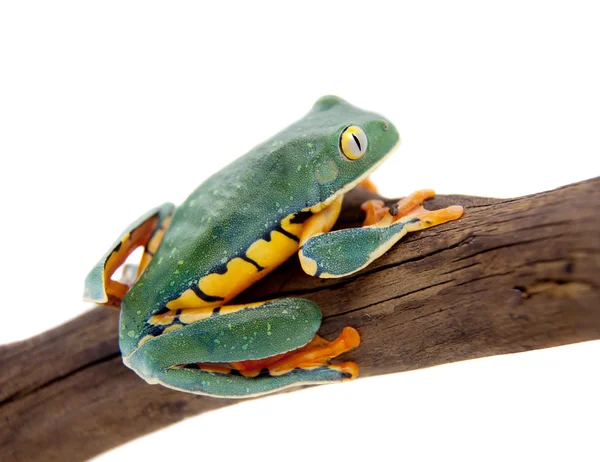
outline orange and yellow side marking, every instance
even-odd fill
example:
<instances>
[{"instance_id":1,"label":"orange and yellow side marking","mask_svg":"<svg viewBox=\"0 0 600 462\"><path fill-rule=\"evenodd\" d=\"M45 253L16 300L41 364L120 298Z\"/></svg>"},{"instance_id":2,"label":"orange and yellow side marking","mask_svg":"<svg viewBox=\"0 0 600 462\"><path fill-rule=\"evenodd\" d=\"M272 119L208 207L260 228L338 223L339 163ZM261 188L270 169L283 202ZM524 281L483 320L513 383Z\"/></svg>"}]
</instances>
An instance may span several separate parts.
<instances>
[{"instance_id":1,"label":"orange and yellow side marking","mask_svg":"<svg viewBox=\"0 0 600 462\"><path fill-rule=\"evenodd\" d=\"M261 239L253 243L246 252L246 256L255 262L263 268L270 269L277 267L284 262L298 250L298 242L281 233L274 229L270 234L270 241Z\"/></svg>"},{"instance_id":2,"label":"orange and yellow side marking","mask_svg":"<svg viewBox=\"0 0 600 462\"><path fill-rule=\"evenodd\" d=\"M303 223L293 223L291 222L297 214L292 214L287 217L282 221L280 225L282 229L291 234L299 238L302 232L303 228Z\"/></svg>"},{"instance_id":3,"label":"orange and yellow side marking","mask_svg":"<svg viewBox=\"0 0 600 462\"><path fill-rule=\"evenodd\" d=\"M263 305L267 302L254 302L254 303L231 305L226 305L218 307L201 307L180 309L178 315L176 311L171 310L153 316L148 320L149 324L156 326L170 326L162 332L168 332L182 327L185 325L204 320L216 315L224 315L233 313L245 309L255 308ZM178 319L182 324L170 325Z\"/></svg>"},{"instance_id":4,"label":"orange and yellow side marking","mask_svg":"<svg viewBox=\"0 0 600 462\"><path fill-rule=\"evenodd\" d=\"M209 318L215 314L215 308L199 307L201 308L194 308L182 309L178 319L184 324L191 324L191 323ZM224 315L229 314L248 308L253 308L264 305L265 302L257 302L253 303L236 305L227 305L219 307L218 315Z\"/></svg>"},{"instance_id":5,"label":"orange and yellow side marking","mask_svg":"<svg viewBox=\"0 0 600 462\"><path fill-rule=\"evenodd\" d=\"M259 279L257 266L237 257L227 263L227 270L224 274L212 273L202 278L199 282L198 286L202 292L211 296L229 299L235 294L239 293Z\"/></svg>"},{"instance_id":6,"label":"orange and yellow side marking","mask_svg":"<svg viewBox=\"0 0 600 462\"><path fill-rule=\"evenodd\" d=\"M167 312L155 315L151 317L148 321L149 324L156 326L160 326L169 325L173 323L175 319L176 315L176 311L167 311Z\"/></svg>"},{"instance_id":7,"label":"orange and yellow side marking","mask_svg":"<svg viewBox=\"0 0 600 462\"><path fill-rule=\"evenodd\" d=\"M188 308L182 309L178 319L185 324L190 324L194 322L210 318L214 312L214 308L202 307L196 308Z\"/></svg>"},{"instance_id":8,"label":"orange and yellow side marking","mask_svg":"<svg viewBox=\"0 0 600 462\"><path fill-rule=\"evenodd\" d=\"M177 298L168 302L166 306L171 310L194 308L207 308L216 307L224 304L268 274L292 256L298 249L298 242L277 230L272 230L269 235L270 240L260 239L253 243L245 252L245 257L253 261L256 265L240 257L235 257L227 263L225 274L212 273L205 276L198 281L198 288L206 295L219 298L222 300L208 302L199 298L194 289L187 289ZM280 224L282 230L299 238L303 227L302 223L291 223L295 214L285 218Z\"/></svg>"},{"instance_id":9,"label":"orange and yellow side marking","mask_svg":"<svg viewBox=\"0 0 600 462\"><path fill-rule=\"evenodd\" d=\"M253 302L253 303L233 305L226 305L222 307L221 308L219 312L220 315L230 314L239 311L243 309L251 308L255 308L263 305L268 302Z\"/></svg>"},{"instance_id":10,"label":"orange and yellow side marking","mask_svg":"<svg viewBox=\"0 0 600 462\"><path fill-rule=\"evenodd\" d=\"M171 310L183 309L195 307L199 308L202 307L210 308L222 304L222 301L214 302L207 302L199 298L196 294L193 289L187 289L176 299L172 300L166 304L166 307Z\"/></svg>"},{"instance_id":11,"label":"orange and yellow side marking","mask_svg":"<svg viewBox=\"0 0 600 462\"><path fill-rule=\"evenodd\" d=\"M139 347L148 341L154 338L156 338L152 335L147 335L140 339L140 340L138 344L138 348Z\"/></svg>"},{"instance_id":12,"label":"orange and yellow side marking","mask_svg":"<svg viewBox=\"0 0 600 462\"><path fill-rule=\"evenodd\" d=\"M167 333L172 332L179 329L183 328L184 326L180 324L177 324L169 326L163 331L163 333Z\"/></svg>"}]
</instances>

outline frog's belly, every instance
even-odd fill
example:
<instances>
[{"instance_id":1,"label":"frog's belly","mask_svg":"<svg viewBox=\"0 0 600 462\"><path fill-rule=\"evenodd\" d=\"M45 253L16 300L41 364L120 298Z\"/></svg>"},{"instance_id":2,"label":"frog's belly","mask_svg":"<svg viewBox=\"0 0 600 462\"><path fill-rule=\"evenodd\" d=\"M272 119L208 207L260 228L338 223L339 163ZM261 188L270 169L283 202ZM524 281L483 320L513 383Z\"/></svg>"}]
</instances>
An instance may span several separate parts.
<instances>
[{"instance_id":1,"label":"frog's belly","mask_svg":"<svg viewBox=\"0 0 600 462\"><path fill-rule=\"evenodd\" d=\"M185 291L177 298L168 302L166 306L171 310L190 308L213 307L221 306L227 303L241 292L268 274L284 262L299 250L299 229L293 233L281 227L270 232L270 240L262 239L257 240L247 249L243 255L234 257L227 263L225 272L208 274L199 279L198 283Z\"/></svg>"}]
</instances>

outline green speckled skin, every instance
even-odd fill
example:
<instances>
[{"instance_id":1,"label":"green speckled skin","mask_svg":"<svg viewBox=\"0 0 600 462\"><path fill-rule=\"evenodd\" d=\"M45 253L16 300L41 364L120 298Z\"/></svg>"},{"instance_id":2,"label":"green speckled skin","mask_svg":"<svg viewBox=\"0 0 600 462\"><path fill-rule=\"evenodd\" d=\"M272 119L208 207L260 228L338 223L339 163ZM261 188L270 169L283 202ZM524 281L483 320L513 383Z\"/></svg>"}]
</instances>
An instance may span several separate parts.
<instances>
[{"instance_id":1,"label":"green speckled skin","mask_svg":"<svg viewBox=\"0 0 600 462\"><path fill-rule=\"evenodd\" d=\"M416 218L403 220L383 228L374 227L352 228L321 234L310 239L305 243L302 249L304 255L317 263L317 269L316 276L329 275L333 277L341 277L352 273L366 266L371 260L371 256L383 246L389 247L406 233L406 225L419 220Z\"/></svg>"}]
</instances>

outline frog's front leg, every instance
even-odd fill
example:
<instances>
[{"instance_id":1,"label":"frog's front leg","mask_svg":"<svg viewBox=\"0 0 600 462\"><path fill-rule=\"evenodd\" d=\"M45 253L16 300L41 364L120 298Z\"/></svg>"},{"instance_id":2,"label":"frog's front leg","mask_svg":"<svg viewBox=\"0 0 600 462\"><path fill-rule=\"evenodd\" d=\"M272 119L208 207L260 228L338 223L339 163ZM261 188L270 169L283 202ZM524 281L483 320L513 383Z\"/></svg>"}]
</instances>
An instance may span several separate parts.
<instances>
[{"instance_id":1,"label":"frog's front leg","mask_svg":"<svg viewBox=\"0 0 600 462\"><path fill-rule=\"evenodd\" d=\"M85 280L84 293L84 300L110 306L119 307L124 296L132 282L142 273L151 260L161 241L175 208L172 203L167 203L150 210L128 226L121 234L109 250L92 269ZM124 280L118 281L111 279L116 270L124 263L129 255L138 247L144 247L144 252L139 267L134 271L138 274L131 274L132 267L126 268Z\"/></svg>"},{"instance_id":2,"label":"frog's front leg","mask_svg":"<svg viewBox=\"0 0 600 462\"><path fill-rule=\"evenodd\" d=\"M260 395L290 386L338 381L355 377L358 371L355 363L329 364L331 359L359 344L358 332L346 327L338 339L328 342L315 335L321 323L321 314L317 305L310 301L297 298L286 298L272 301L242 305L231 305L215 308L191 308L167 312L153 316L148 320L146 329L140 335L137 348L124 357L124 362L150 383L160 383L168 387L193 393L224 397L244 397ZM125 300L124 313L130 313L134 307L128 307Z\"/></svg>"},{"instance_id":3,"label":"frog's front leg","mask_svg":"<svg viewBox=\"0 0 600 462\"><path fill-rule=\"evenodd\" d=\"M422 190L416 192L389 208L384 206L382 201L369 201L362 206L367 215L363 228L352 228L331 232L321 232L317 229L306 228L301 237L300 262L305 272L324 278L342 277L353 273L365 267L382 255L407 233L424 229L458 219L463 213L462 206L452 206L440 210L430 211L423 208L422 202L436 194L431 190ZM310 219L319 220L318 215L327 211L324 210Z\"/></svg>"}]
</instances>

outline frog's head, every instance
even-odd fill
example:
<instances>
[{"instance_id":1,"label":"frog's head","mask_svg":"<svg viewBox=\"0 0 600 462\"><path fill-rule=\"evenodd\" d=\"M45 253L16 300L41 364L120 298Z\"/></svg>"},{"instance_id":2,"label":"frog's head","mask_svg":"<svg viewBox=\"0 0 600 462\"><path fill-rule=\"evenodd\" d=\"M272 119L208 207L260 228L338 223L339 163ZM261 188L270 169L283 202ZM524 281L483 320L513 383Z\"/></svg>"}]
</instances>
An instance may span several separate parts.
<instances>
[{"instance_id":1,"label":"frog's head","mask_svg":"<svg viewBox=\"0 0 600 462\"><path fill-rule=\"evenodd\" d=\"M305 144L309 154L310 175L319 192L320 200L325 201L351 189L368 176L396 146L399 142L398 130L389 121L377 114L360 109L335 96L324 96L315 103L312 109L299 123L301 132L308 133L311 141Z\"/></svg>"}]
</instances>

